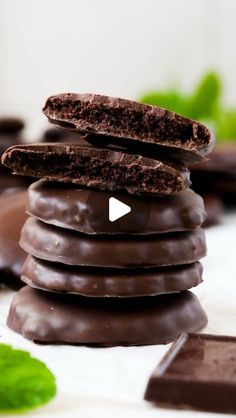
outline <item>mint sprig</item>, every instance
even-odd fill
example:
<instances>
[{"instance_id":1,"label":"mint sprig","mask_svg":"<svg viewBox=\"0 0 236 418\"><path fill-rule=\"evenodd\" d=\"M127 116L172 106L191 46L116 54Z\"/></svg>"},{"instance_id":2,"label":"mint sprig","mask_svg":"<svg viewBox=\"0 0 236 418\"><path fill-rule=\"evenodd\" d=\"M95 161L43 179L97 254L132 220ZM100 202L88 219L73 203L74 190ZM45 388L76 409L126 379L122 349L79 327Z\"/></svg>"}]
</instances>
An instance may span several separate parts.
<instances>
[{"instance_id":1,"label":"mint sprig","mask_svg":"<svg viewBox=\"0 0 236 418\"><path fill-rule=\"evenodd\" d=\"M192 92L188 94L183 93L181 90L173 89L169 89L165 91L152 91L145 94L140 98L141 102L158 106L163 107L190 118L201 121L209 126L215 132L217 139L224 140L236 140L236 109L227 109L223 104L223 83L218 73L212 71L206 73Z\"/></svg>"},{"instance_id":2,"label":"mint sprig","mask_svg":"<svg viewBox=\"0 0 236 418\"><path fill-rule=\"evenodd\" d=\"M46 403L56 395L56 387L55 378L51 372L44 363L32 357L28 352L12 348L10 345L0 344L0 413L5 412L20 412L40 406Z\"/></svg>"},{"instance_id":3,"label":"mint sprig","mask_svg":"<svg viewBox=\"0 0 236 418\"><path fill-rule=\"evenodd\" d=\"M195 90L189 98L189 113L193 119L214 119L219 108L220 104L220 99L222 91L222 84L220 79L218 75L213 72L208 72L202 79L198 85Z\"/></svg>"}]
</instances>

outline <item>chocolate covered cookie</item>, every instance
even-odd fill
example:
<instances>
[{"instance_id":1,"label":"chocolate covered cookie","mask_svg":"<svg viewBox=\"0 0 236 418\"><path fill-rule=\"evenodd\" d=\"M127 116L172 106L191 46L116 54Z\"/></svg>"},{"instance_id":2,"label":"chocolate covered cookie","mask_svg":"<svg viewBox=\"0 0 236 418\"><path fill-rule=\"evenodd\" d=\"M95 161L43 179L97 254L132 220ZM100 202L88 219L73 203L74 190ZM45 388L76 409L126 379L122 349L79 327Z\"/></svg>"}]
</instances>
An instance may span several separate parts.
<instances>
[{"instance_id":1,"label":"chocolate covered cookie","mask_svg":"<svg viewBox=\"0 0 236 418\"><path fill-rule=\"evenodd\" d=\"M106 238L99 236L91 236L49 225L30 217L24 225L21 234L20 244L23 249L30 254L40 259L72 265L84 266L126 268L149 267L154 267L193 263L206 255L206 245L204 232L201 228L197 228L190 232L186 232L167 234L162 234L151 236L144 236L138 239L134 237L124 237Z\"/></svg>"},{"instance_id":2,"label":"chocolate covered cookie","mask_svg":"<svg viewBox=\"0 0 236 418\"><path fill-rule=\"evenodd\" d=\"M179 292L196 286L202 282L202 265L198 262L192 264L180 266L174 266L149 270L141 269L132 271L128 270L74 267L56 263L46 262L30 256L28 256L22 268L22 272L21 279L31 287L53 292L77 294L84 296L99 297L137 297Z\"/></svg>"},{"instance_id":3,"label":"chocolate covered cookie","mask_svg":"<svg viewBox=\"0 0 236 418\"><path fill-rule=\"evenodd\" d=\"M71 183L107 191L121 190L125 190L132 194L146 193L168 195L184 190L190 185L189 172L185 167L144 157L106 149L97 148L84 144L71 145L65 144L35 144L15 146L8 149L4 154L1 161L7 166L12 169L15 174L30 176L67 183Z\"/></svg>"},{"instance_id":4,"label":"chocolate covered cookie","mask_svg":"<svg viewBox=\"0 0 236 418\"><path fill-rule=\"evenodd\" d=\"M219 142L211 153L209 161L199 163L199 164L190 164L192 185L194 190L201 194L209 194L217 196L227 204L231 203L235 204L236 198L236 145L234 142L228 143L221 143Z\"/></svg>"},{"instance_id":5,"label":"chocolate covered cookie","mask_svg":"<svg viewBox=\"0 0 236 418\"><path fill-rule=\"evenodd\" d=\"M220 198L213 194L207 194L203 196L204 200L204 202L207 214L207 217L203 225L204 227L208 227L219 224L224 211L224 207L222 202Z\"/></svg>"},{"instance_id":6,"label":"chocolate covered cookie","mask_svg":"<svg viewBox=\"0 0 236 418\"><path fill-rule=\"evenodd\" d=\"M26 192L21 192L13 195L0 197L0 282L3 282L9 286L14 286L21 283L20 280L20 273L21 267L26 257L26 255L19 245L20 231L27 217L25 212L27 196Z\"/></svg>"},{"instance_id":7,"label":"chocolate covered cookie","mask_svg":"<svg viewBox=\"0 0 236 418\"><path fill-rule=\"evenodd\" d=\"M21 119L15 118L4 117L0 119L0 157L4 152L4 151L15 144L22 142L22 139L20 135L22 128L23 130L24 124ZM25 190L31 182L28 178L24 178L21 176L12 176L10 169L3 165L0 160L0 194L13 194L22 190Z\"/></svg>"},{"instance_id":8,"label":"chocolate covered cookie","mask_svg":"<svg viewBox=\"0 0 236 418\"><path fill-rule=\"evenodd\" d=\"M17 191L21 191L26 190L30 183L30 182L29 178L27 178L20 176L14 176L10 174L1 174L0 177L0 192L1 194L10 192L12 190Z\"/></svg>"},{"instance_id":9,"label":"chocolate covered cookie","mask_svg":"<svg viewBox=\"0 0 236 418\"><path fill-rule=\"evenodd\" d=\"M130 148L137 147L146 153L151 145L152 154L157 157L163 152L168 153L169 157L176 158L183 160L197 161L202 159L212 149L214 142L213 136L205 126L198 122L186 118L168 110L154 106L143 104L129 100L95 94L81 94L67 93L53 96L48 99L43 110L49 121L63 127L72 128L87 134L92 140L94 144L117 144L124 145Z\"/></svg>"},{"instance_id":10,"label":"chocolate covered cookie","mask_svg":"<svg viewBox=\"0 0 236 418\"><path fill-rule=\"evenodd\" d=\"M79 188L73 185L67 185L49 182L40 180L31 185L28 191L28 205L27 210L30 215L49 224L89 234L152 234L190 230L201 225L207 217L202 198L191 190L188 189L175 195L160 197L143 197L133 196L123 193L111 193ZM109 200L112 196L130 207L132 211L114 222L109 222Z\"/></svg>"},{"instance_id":11,"label":"chocolate covered cookie","mask_svg":"<svg viewBox=\"0 0 236 418\"><path fill-rule=\"evenodd\" d=\"M63 129L59 127L52 127L48 129L43 133L40 143L41 142L49 142L49 143L53 142L72 143L76 143L80 141L83 137L82 135L80 136L77 132L69 130L70 129Z\"/></svg>"},{"instance_id":12,"label":"chocolate covered cookie","mask_svg":"<svg viewBox=\"0 0 236 418\"><path fill-rule=\"evenodd\" d=\"M191 170L201 172L207 172L236 174L236 144L233 142L228 143L222 142L224 143L217 142L209 157L209 160L200 162L197 164L190 164L189 166Z\"/></svg>"},{"instance_id":13,"label":"chocolate covered cookie","mask_svg":"<svg viewBox=\"0 0 236 418\"><path fill-rule=\"evenodd\" d=\"M10 328L31 340L50 343L90 344L103 346L130 345L161 344L170 342L183 332L187 333L197 331L204 327L207 322L207 318L196 297L188 291L173 295L169 295L146 298L118 299L119 298L94 299L70 295L60 295L33 289L27 286L17 293L12 302L9 313L7 323Z\"/></svg>"},{"instance_id":14,"label":"chocolate covered cookie","mask_svg":"<svg viewBox=\"0 0 236 418\"><path fill-rule=\"evenodd\" d=\"M18 134L24 127L24 123L23 120L15 117L1 117L0 120L0 134L9 135L9 136Z\"/></svg>"}]
</instances>

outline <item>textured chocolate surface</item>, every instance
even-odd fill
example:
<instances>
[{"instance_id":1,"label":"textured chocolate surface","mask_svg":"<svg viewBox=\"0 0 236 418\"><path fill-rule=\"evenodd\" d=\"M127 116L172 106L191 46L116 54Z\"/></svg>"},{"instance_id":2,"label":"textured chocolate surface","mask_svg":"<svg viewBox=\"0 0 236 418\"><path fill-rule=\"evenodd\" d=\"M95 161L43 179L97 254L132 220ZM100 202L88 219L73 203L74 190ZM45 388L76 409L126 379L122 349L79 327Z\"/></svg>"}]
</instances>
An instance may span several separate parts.
<instances>
[{"instance_id":1,"label":"textured chocolate surface","mask_svg":"<svg viewBox=\"0 0 236 418\"><path fill-rule=\"evenodd\" d=\"M189 172L185 167L173 165L152 159L121 152L91 147L93 146L82 144L69 145L67 144L35 144L16 146L12 147L5 152L2 158L2 162L7 166L12 169L15 174L31 176L69 183L74 183L83 186L111 191L116 190L126 190L130 193L146 193L171 194L185 189L191 184L189 178Z\"/></svg>"},{"instance_id":2,"label":"textured chocolate surface","mask_svg":"<svg viewBox=\"0 0 236 418\"><path fill-rule=\"evenodd\" d=\"M95 297L127 297L148 296L182 291L196 286L202 282L202 265L198 262L188 265L146 270L126 270L73 267L60 264L47 262L28 256L22 268L22 274L21 279L30 286L35 288L62 293L71 293Z\"/></svg>"},{"instance_id":3,"label":"textured chocolate surface","mask_svg":"<svg viewBox=\"0 0 236 418\"><path fill-rule=\"evenodd\" d=\"M171 341L183 332L197 331L206 325L207 318L196 297L188 291L173 295L160 296L149 298L134 298L130 299L110 298L103 299L99 298L94 299L70 295L65 296L33 289L27 286L17 293L12 302L7 321L8 326L25 337L32 340L53 343L93 344L106 346L119 345L138 345L167 343Z\"/></svg>"},{"instance_id":4,"label":"textured chocolate surface","mask_svg":"<svg viewBox=\"0 0 236 418\"><path fill-rule=\"evenodd\" d=\"M158 197L156 198L132 196L124 193L111 193L85 189L81 189L72 185L64 185L41 180L31 185L28 194L28 213L32 216L47 223L85 233L93 234L97 233L106 234L148 234L189 230L196 227L200 226L206 218L206 213L202 198L189 189L172 196ZM131 212L114 222L109 221L109 197L114 197L131 207Z\"/></svg>"},{"instance_id":5,"label":"textured chocolate surface","mask_svg":"<svg viewBox=\"0 0 236 418\"><path fill-rule=\"evenodd\" d=\"M29 217L22 230L20 244L25 251L38 258L72 265L93 266L122 268L151 267L156 267L168 265L188 264L197 261L206 254L206 248L205 235L203 229L197 228L192 231L169 234L160 234L156 236L143 236L137 239L129 237L123 238L112 238L97 236L92 236L48 225Z\"/></svg>"},{"instance_id":6,"label":"textured chocolate surface","mask_svg":"<svg viewBox=\"0 0 236 418\"><path fill-rule=\"evenodd\" d=\"M26 255L19 245L20 231L26 219L26 212L25 214L27 196L25 192L21 192L10 196L0 197L0 281L5 283L10 286L20 283L20 269L26 257Z\"/></svg>"},{"instance_id":7,"label":"textured chocolate surface","mask_svg":"<svg viewBox=\"0 0 236 418\"><path fill-rule=\"evenodd\" d=\"M48 99L43 110L45 114L51 122L69 128L73 128L88 134L100 134L103 136L93 135L93 143L99 144L100 140L104 146L104 136L108 136L108 143L118 143L130 146L134 143L140 146L149 144L158 146L158 151L163 146L170 148L170 152L178 154L179 159L197 161L210 152L214 143L214 139L208 129L201 124L164 109L128 100L94 94L79 94L67 93L53 96Z\"/></svg>"},{"instance_id":8,"label":"textured chocolate surface","mask_svg":"<svg viewBox=\"0 0 236 418\"><path fill-rule=\"evenodd\" d=\"M145 395L145 399L154 402L158 405L167 407L202 410L211 412L236 413L236 372L235 368L236 356L236 338L227 336L218 336L203 334L194 334L192 335L182 335L172 346L150 378Z\"/></svg>"}]
</instances>

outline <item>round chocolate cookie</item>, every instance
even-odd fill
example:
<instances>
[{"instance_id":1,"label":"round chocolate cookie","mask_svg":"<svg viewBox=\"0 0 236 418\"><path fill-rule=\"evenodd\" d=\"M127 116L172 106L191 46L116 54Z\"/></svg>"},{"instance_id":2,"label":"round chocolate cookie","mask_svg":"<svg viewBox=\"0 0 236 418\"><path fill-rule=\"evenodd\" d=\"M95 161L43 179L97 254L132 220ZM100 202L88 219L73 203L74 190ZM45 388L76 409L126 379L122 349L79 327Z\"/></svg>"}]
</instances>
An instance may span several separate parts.
<instances>
[{"instance_id":1,"label":"round chocolate cookie","mask_svg":"<svg viewBox=\"0 0 236 418\"><path fill-rule=\"evenodd\" d=\"M150 234L190 230L201 225L207 216L202 198L191 190L188 189L175 195L162 197L141 197L118 193L113 193L84 189L79 188L73 185L66 185L39 180L31 185L28 192L28 206L27 210L30 215L49 224L90 234ZM131 211L114 222L109 222L109 200L112 196L131 207Z\"/></svg>"},{"instance_id":2,"label":"round chocolate cookie","mask_svg":"<svg viewBox=\"0 0 236 418\"><path fill-rule=\"evenodd\" d=\"M31 340L49 343L65 343L108 346L123 345L137 345L169 343L182 333L188 333L198 331L206 325L207 317L196 297L191 293L187 291L176 294L146 298L121 299L117 298L97 298L93 299L84 297L69 295L65 296L37 290L26 286L17 293L12 302L9 313L7 323L10 328Z\"/></svg>"},{"instance_id":3,"label":"round chocolate cookie","mask_svg":"<svg viewBox=\"0 0 236 418\"><path fill-rule=\"evenodd\" d=\"M206 255L206 248L205 235L203 229L196 227L193 231L176 233L134 237L136 236L122 238L118 237L106 238L99 236L91 236L73 231L52 226L44 223L33 218L29 218L22 229L21 235L20 244L25 251L34 256L41 259L73 265L123 268L154 267L193 263Z\"/></svg>"},{"instance_id":4,"label":"round chocolate cookie","mask_svg":"<svg viewBox=\"0 0 236 418\"><path fill-rule=\"evenodd\" d=\"M219 172L205 171L193 171L191 174L192 186L194 190L198 193L203 194L211 193L222 197L225 193L229 193L236 194L236 173Z\"/></svg>"},{"instance_id":5,"label":"round chocolate cookie","mask_svg":"<svg viewBox=\"0 0 236 418\"><path fill-rule=\"evenodd\" d=\"M66 143L64 142L71 143L76 143L80 141L82 137L79 134L67 129L65 129L58 127L51 127L46 130L43 134L40 142L61 142Z\"/></svg>"},{"instance_id":6,"label":"round chocolate cookie","mask_svg":"<svg viewBox=\"0 0 236 418\"><path fill-rule=\"evenodd\" d=\"M130 271L113 269L106 269L73 267L60 264L47 262L28 256L22 268L22 274L21 279L31 287L53 292L64 293L79 294L83 296L100 297L126 297L149 296L183 291L199 284L202 282L202 265L198 262L189 265L169 267L147 270L142 269Z\"/></svg>"},{"instance_id":7,"label":"round chocolate cookie","mask_svg":"<svg viewBox=\"0 0 236 418\"><path fill-rule=\"evenodd\" d=\"M224 207L222 201L217 195L211 194L207 194L203 196L206 209L207 213L207 218L204 223L203 225L204 227L208 227L219 224L221 220L222 214L223 216Z\"/></svg>"},{"instance_id":8,"label":"round chocolate cookie","mask_svg":"<svg viewBox=\"0 0 236 418\"><path fill-rule=\"evenodd\" d=\"M14 117L1 117L0 120L0 134L11 135L17 134L23 129L25 125L22 119L21 119Z\"/></svg>"},{"instance_id":9,"label":"round chocolate cookie","mask_svg":"<svg viewBox=\"0 0 236 418\"><path fill-rule=\"evenodd\" d=\"M205 172L220 173L236 174L236 142L222 142L224 143L217 142L214 148L210 154L208 159L197 164L189 164L190 170L195 172Z\"/></svg>"},{"instance_id":10,"label":"round chocolate cookie","mask_svg":"<svg viewBox=\"0 0 236 418\"><path fill-rule=\"evenodd\" d=\"M218 142L214 149L210 155L210 159L204 162L200 162L199 164L193 164L189 166L191 172L192 188L201 194L218 196L223 202L227 204L231 203L235 204L236 188L236 142L224 143ZM218 210L220 210L220 206L218 203Z\"/></svg>"},{"instance_id":11,"label":"round chocolate cookie","mask_svg":"<svg viewBox=\"0 0 236 418\"><path fill-rule=\"evenodd\" d=\"M0 154L2 155L4 152L6 150L13 145L18 143L21 142L18 136L14 135L10 135L2 134L1 133L0 131ZM10 172L9 168L7 171ZM6 171L6 168L5 169Z\"/></svg>"},{"instance_id":12,"label":"round chocolate cookie","mask_svg":"<svg viewBox=\"0 0 236 418\"><path fill-rule=\"evenodd\" d=\"M20 231L27 217L25 212L26 206L27 196L26 192L20 192L13 195L0 197L0 281L10 286L15 286L16 283L20 285L20 273L21 267L26 257L25 252L21 249L19 245Z\"/></svg>"},{"instance_id":13,"label":"round chocolate cookie","mask_svg":"<svg viewBox=\"0 0 236 418\"><path fill-rule=\"evenodd\" d=\"M0 194L7 194L12 192L13 193L20 191L26 190L31 182L27 177L16 176L11 174L12 173L1 173L0 171ZM26 205L26 200L25 202L25 207Z\"/></svg>"},{"instance_id":14,"label":"round chocolate cookie","mask_svg":"<svg viewBox=\"0 0 236 418\"><path fill-rule=\"evenodd\" d=\"M18 134L24 125L20 119L10 118L0 118L0 156L10 147L15 144L22 142L22 138ZM0 194L9 194L24 190L28 187L32 180L29 181L29 178L15 175L11 175L11 170L2 164L0 159Z\"/></svg>"}]
</instances>

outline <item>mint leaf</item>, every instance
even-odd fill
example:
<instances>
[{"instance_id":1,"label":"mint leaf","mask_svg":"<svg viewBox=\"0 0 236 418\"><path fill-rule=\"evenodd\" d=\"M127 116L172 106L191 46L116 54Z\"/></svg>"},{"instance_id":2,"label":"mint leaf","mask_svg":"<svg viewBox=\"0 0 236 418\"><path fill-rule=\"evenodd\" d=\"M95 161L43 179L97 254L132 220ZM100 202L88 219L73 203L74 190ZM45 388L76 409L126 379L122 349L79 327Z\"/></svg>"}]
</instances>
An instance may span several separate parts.
<instances>
[{"instance_id":1,"label":"mint leaf","mask_svg":"<svg viewBox=\"0 0 236 418\"><path fill-rule=\"evenodd\" d=\"M165 92L158 92L156 91L148 93L141 97L140 100L143 103L149 104L161 107L166 108L175 112L179 112L180 113L184 111L185 105L183 96L178 92L175 90L169 90Z\"/></svg>"},{"instance_id":2,"label":"mint leaf","mask_svg":"<svg viewBox=\"0 0 236 418\"><path fill-rule=\"evenodd\" d=\"M218 116L218 121L216 129L216 136L222 140L231 140L235 141L236 139L236 109L222 110L224 109L222 109Z\"/></svg>"},{"instance_id":3,"label":"mint leaf","mask_svg":"<svg viewBox=\"0 0 236 418\"><path fill-rule=\"evenodd\" d=\"M229 140L236 141L236 109L225 109L222 103L222 82L220 77L216 72L212 71L206 73L192 93L187 95L180 91L175 89L170 89L166 91L152 91L142 96L139 100L144 103L162 107L183 115L192 119L205 123L208 127L214 131L218 140Z\"/></svg>"},{"instance_id":4,"label":"mint leaf","mask_svg":"<svg viewBox=\"0 0 236 418\"><path fill-rule=\"evenodd\" d=\"M212 117L218 107L220 102L222 86L221 85L221 81L217 73L213 72L209 72L203 77L192 96L190 96L189 105L189 113L193 119L208 119Z\"/></svg>"},{"instance_id":5,"label":"mint leaf","mask_svg":"<svg viewBox=\"0 0 236 418\"><path fill-rule=\"evenodd\" d=\"M34 358L26 351L14 349L10 345L0 344L0 412L20 412L43 405L55 396L56 390L55 378L53 375L44 363Z\"/></svg>"}]
</instances>

